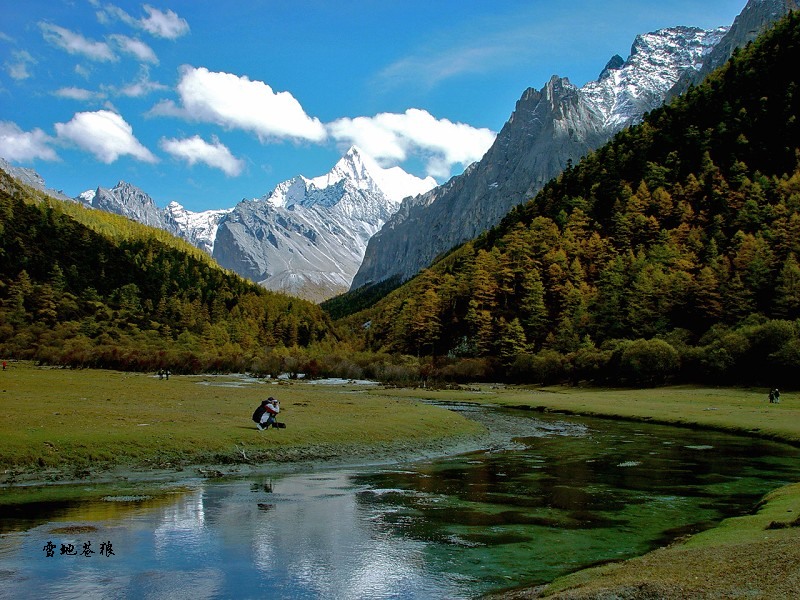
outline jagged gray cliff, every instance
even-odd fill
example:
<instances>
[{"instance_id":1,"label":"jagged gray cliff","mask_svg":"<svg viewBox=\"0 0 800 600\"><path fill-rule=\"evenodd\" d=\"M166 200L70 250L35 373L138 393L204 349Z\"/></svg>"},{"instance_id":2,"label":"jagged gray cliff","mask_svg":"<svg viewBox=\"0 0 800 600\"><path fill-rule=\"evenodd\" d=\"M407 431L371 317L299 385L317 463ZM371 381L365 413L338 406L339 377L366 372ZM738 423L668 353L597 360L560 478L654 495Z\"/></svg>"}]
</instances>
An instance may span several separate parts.
<instances>
[{"instance_id":1,"label":"jagged gray cliff","mask_svg":"<svg viewBox=\"0 0 800 600\"><path fill-rule=\"evenodd\" d=\"M62 200L72 200L60 191L54 190L47 187L43 178L34 170L29 168L14 166L4 159L0 157L0 168L12 177L23 184L43 192L52 197Z\"/></svg>"},{"instance_id":2,"label":"jagged gray cliff","mask_svg":"<svg viewBox=\"0 0 800 600\"><path fill-rule=\"evenodd\" d=\"M566 79L555 76L540 90L527 89L518 102L512 115L485 156L461 175L419 197L405 200L398 211L369 242L362 265L353 280L351 290L398 276L403 280L410 278L447 250L474 237L499 222L511 208L533 197L544 184L563 170L569 161L577 162L584 155L603 144L624 127L637 123L646 112L661 105L681 83L696 80L707 63L727 60L734 48L753 38L790 9L796 0L750 0L733 27L705 31L697 28L677 27L637 36L627 61L616 56L609 61L598 79L578 89Z\"/></svg>"}]
</instances>

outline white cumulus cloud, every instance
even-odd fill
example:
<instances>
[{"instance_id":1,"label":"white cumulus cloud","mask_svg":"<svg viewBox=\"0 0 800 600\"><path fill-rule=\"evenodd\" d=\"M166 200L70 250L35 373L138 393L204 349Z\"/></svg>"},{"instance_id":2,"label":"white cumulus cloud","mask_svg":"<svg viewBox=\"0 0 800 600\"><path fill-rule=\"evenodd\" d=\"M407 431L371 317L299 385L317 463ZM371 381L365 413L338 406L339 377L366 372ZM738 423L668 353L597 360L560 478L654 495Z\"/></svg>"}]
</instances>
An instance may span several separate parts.
<instances>
[{"instance_id":1,"label":"white cumulus cloud","mask_svg":"<svg viewBox=\"0 0 800 600\"><path fill-rule=\"evenodd\" d=\"M473 127L467 124L436 118L424 110L413 108L401 113L381 113L372 117L341 118L328 124L327 128L331 136L338 141L357 145L377 160L386 163L402 162L412 155L420 155L427 159L427 174L439 178L448 177L454 164L466 166L482 157L494 141L496 134L489 129Z\"/></svg>"},{"instance_id":2,"label":"white cumulus cloud","mask_svg":"<svg viewBox=\"0 0 800 600\"><path fill-rule=\"evenodd\" d=\"M212 143L208 143L199 136L194 136L190 138L182 139L162 138L160 145L163 150L176 157L187 161L190 166L199 162L221 170L228 176L238 176L243 170L245 165L244 161L235 157L226 146L221 143L216 137L212 138Z\"/></svg>"},{"instance_id":3,"label":"white cumulus cloud","mask_svg":"<svg viewBox=\"0 0 800 600\"><path fill-rule=\"evenodd\" d=\"M120 156L129 155L144 162L152 163L157 162L157 158L137 140L133 133L132 127L117 113L107 110L101 110L93 112L84 112L76 113L68 123L56 123L55 127L58 139L67 142L95 155L100 161L109 164L117 160Z\"/></svg>"},{"instance_id":4,"label":"white cumulus cloud","mask_svg":"<svg viewBox=\"0 0 800 600\"><path fill-rule=\"evenodd\" d=\"M10 161L25 162L36 159L51 160L58 160L58 157L50 145L54 140L38 128L28 132L24 131L15 123L8 121L0 121L0 156Z\"/></svg>"},{"instance_id":5,"label":"white cumulus cloud","mask_svg":"<svg viewBox=\"0 0 800 600\"><path fill-rule=\"evenodd\" d=\"M82 55L92 60L100 62L114 61L118 59L109 45L105 42L94 41L87 38L80 34L59 26L44 22L40 22L39 26L45 39L52 44L65 50L69 53Z\"/></svg>"},{"instance_id":6,"label":"white cumulus cloud","mask_svg":"<svg viewBox=\"0 0 800 600\"><path fill-rule=\"evenodd\" d=\"M247 77L223 72L212 72L207 69L184 66L181 70L181 76L177 88L181 103L180 107L169 101L158 104L151 110L151 114L178 116L184 118L213 123L231 129L239 129L252 132L263 142L271 138L289 138L319 142L328 137L325 128L318 119L308 116L299 102L288 92L276 92L264 82L251 80Z\"/></svg>"}]
</instances>

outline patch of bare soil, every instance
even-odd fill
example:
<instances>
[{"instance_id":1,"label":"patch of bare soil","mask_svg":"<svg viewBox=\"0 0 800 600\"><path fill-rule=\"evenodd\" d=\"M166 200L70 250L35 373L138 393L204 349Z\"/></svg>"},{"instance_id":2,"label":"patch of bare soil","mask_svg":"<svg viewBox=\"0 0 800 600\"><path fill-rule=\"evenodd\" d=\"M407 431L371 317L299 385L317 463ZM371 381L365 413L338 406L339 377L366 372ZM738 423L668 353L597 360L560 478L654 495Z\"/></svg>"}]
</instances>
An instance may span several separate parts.
<instances>
[{"instance_id":1,"label":"patch of bare soil","mask_svg":"<svg viewBox=\"0 0 800 600\"><path fill-rule=\"evenodd\" d=\"M98 531L98 528L93 526L87 525L75 525L69 526L57 527L50 530L50 534L54 534L73 535L91 533Z\"/></svg>"}]
</instances>

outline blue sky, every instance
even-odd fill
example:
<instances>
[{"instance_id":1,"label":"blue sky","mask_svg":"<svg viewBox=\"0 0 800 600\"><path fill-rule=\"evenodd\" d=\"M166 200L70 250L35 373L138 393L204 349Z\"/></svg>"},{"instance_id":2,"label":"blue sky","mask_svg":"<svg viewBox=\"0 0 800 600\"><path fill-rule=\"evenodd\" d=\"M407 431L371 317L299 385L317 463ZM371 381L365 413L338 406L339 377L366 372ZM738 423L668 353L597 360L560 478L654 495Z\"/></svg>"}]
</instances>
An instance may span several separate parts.
<instances>
[{"instance_id":1,"label":"blue sky","mask_svg":"<svg viewBox=\"0 0 800 600\"><path fill-rule=\"evenodd\" d=\"M708 28L731 24L746 0L605 0L499 0L495 2L434 0L240 0L225 3L197 0L139 2L91 0L0 0L0 154L14 164L37 169L48 185L72 196L98 186L111 187L122 179L143 189L162 207L174 199L193 211L232 207L238 200L262 196L282 181L299 174L312 177L326 173L353 142L385 166L399 165L420 178L431 174L441 183L481 157L527 87L541 88L553 74L566 76L577 86L596 78L612 54L627 57L635 35L679 24Z\"/></svg>"}]
</instances>

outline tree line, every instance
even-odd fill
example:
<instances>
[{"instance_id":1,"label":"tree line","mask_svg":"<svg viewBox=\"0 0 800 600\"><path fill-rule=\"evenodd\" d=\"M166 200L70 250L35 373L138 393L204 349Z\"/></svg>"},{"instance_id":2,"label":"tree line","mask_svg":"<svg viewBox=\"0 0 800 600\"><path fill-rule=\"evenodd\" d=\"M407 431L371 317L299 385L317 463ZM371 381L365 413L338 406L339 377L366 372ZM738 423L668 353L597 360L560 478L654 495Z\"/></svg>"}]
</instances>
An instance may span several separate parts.
<instances>
[{"instance_id":1,"label":"tree line","mask_svg":"<svg viewBox=\"0 0 800 600\"><path fill-rule=\"evenodd\" d=\"M790 369L800 369L800 99L797 64L800 59L800 15L791 14L760 39L734 54L728 64L680 98L646 116L642 124L628 129L550 182L534 199L510 212L500 225L456 250L366 311L341 320L365 348L435 357L446 374L466 370L469 376L506 377L517 381L572 380L639 384L678 380L752 382L781 377Z\"/></svg>"}]
</instances>

